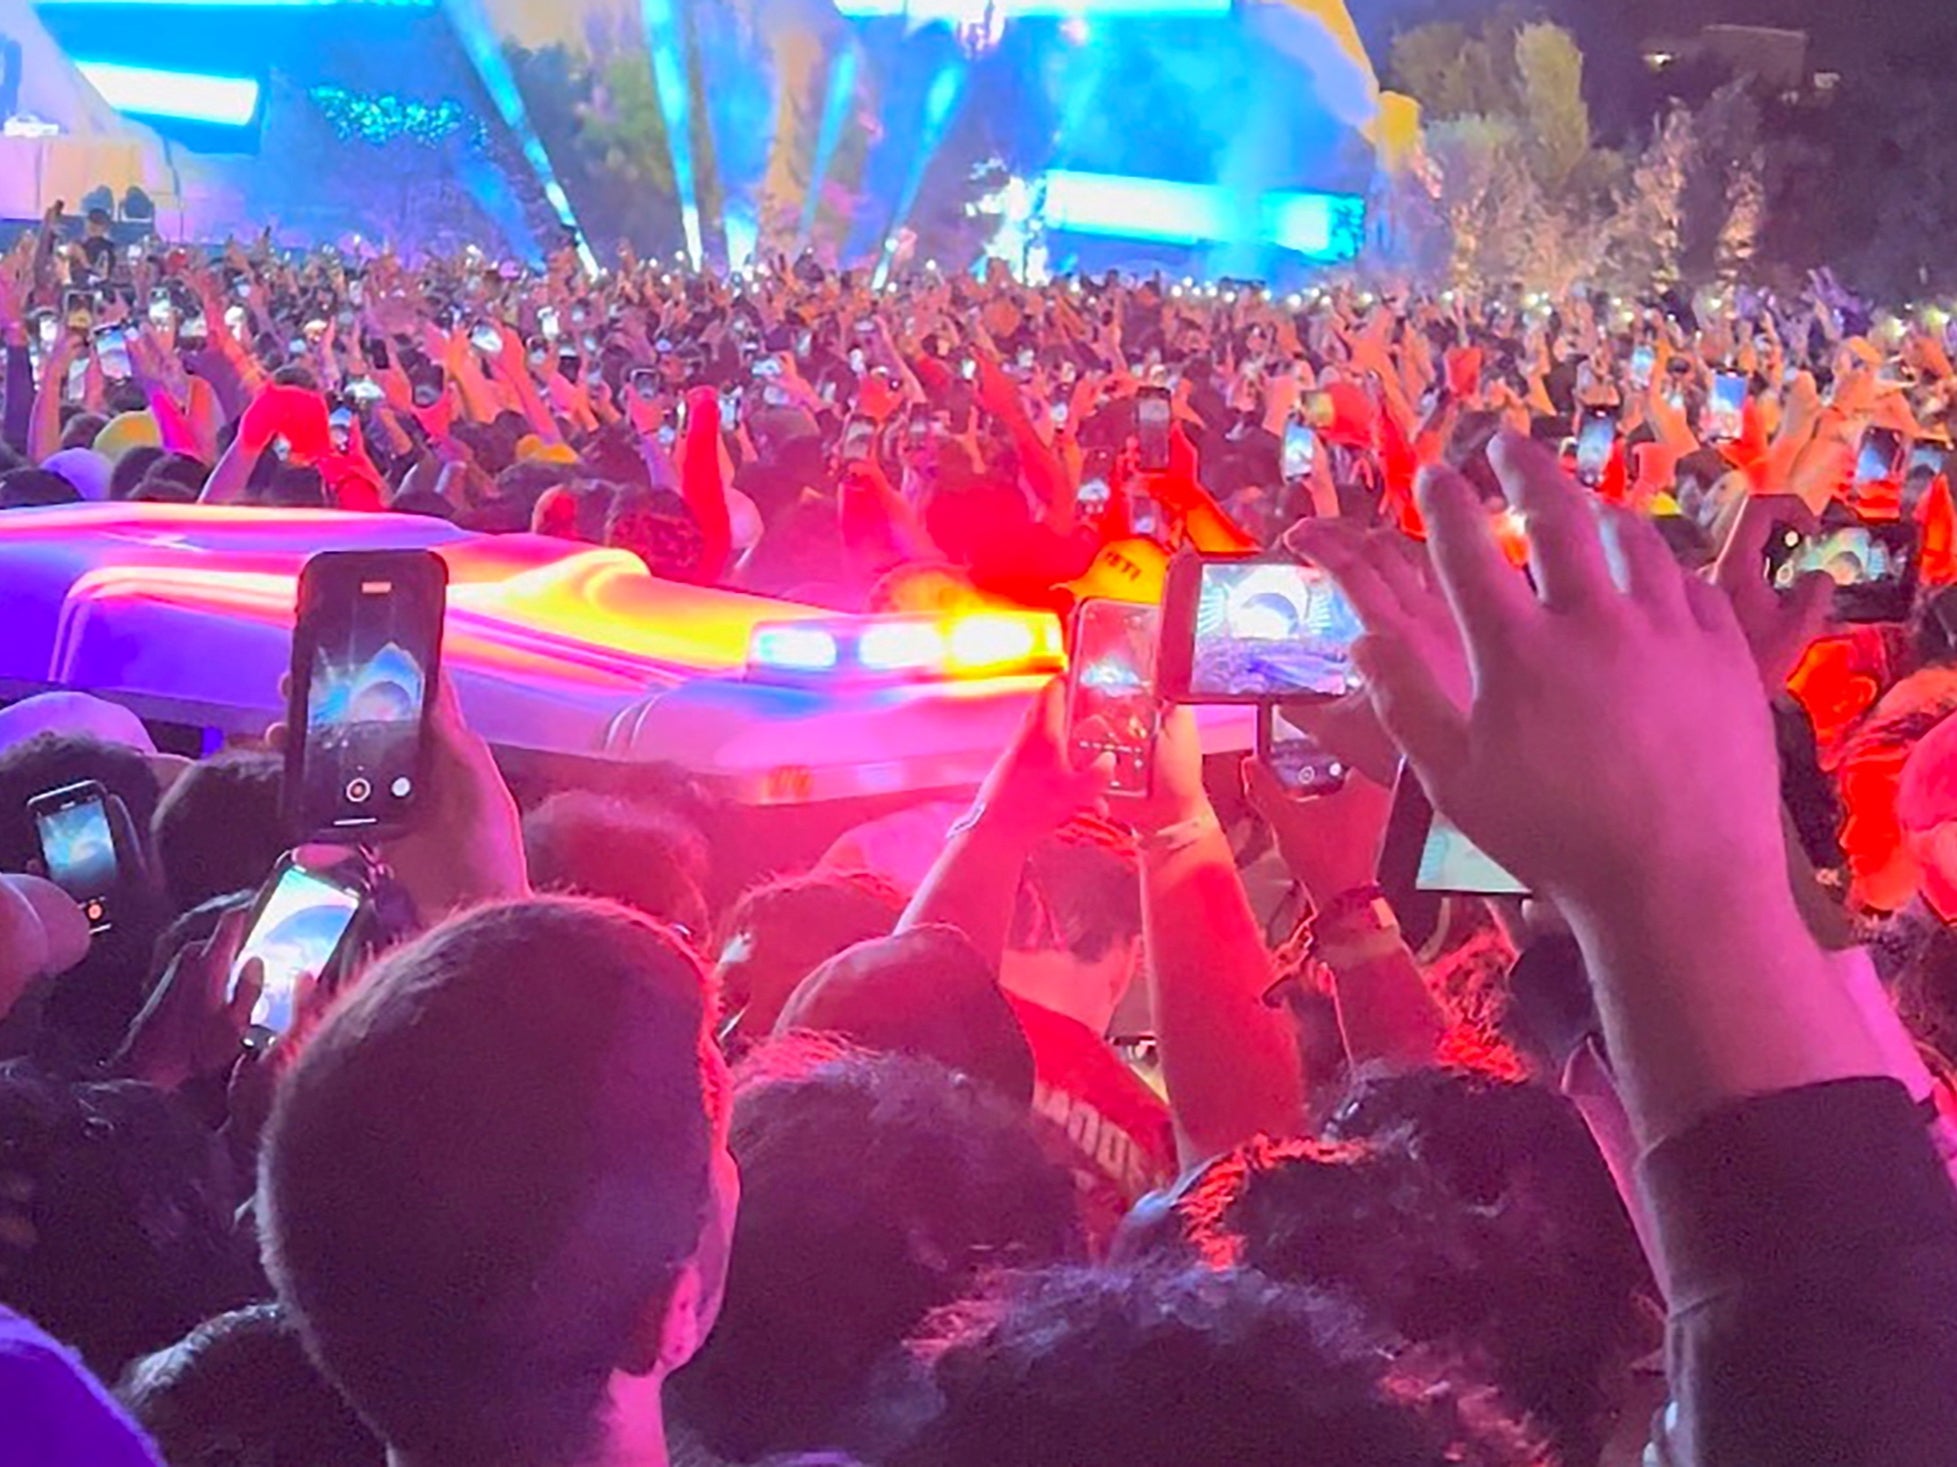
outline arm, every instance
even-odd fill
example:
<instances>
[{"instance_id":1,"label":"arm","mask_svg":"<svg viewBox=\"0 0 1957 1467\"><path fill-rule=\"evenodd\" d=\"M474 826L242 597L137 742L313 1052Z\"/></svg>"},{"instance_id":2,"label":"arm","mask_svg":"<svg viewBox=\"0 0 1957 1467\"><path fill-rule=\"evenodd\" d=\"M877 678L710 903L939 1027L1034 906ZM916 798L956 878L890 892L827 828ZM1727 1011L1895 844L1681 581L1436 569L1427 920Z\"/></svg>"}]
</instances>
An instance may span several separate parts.
<instances>
[{"instance_id":1,"label":"arm","mask_svg":"<svg viewBox=\"0 0 1957 1467\"><path fill-rule=\"evenodd\" d=\"M44 364L42 380L34 397L27 437L27 455L33 463L40 464L59 450L62 430L61 410L71 369L82 348L75 336L64 330L57 339Z\"/></svg>"},{"instance_id":2,"label":"arm","mask_svg":"<svg viewBox=\"0 0 1957 1467\"><path fill-rule=\"evenodd\" d=\"M10 329L7 334L4 390L5 418L0 433L7 445L17 450L25 450L28 446L36 398L31 356L25 344L24 334ZM19 344L14 340L15 334L23 334Z\"/></svg>"},{"instance_id":3,"label":"arm","mask_svg":"<svg viewBox=\"0 0 1957 1467\"><path fill-rule=\"evenodd\" d=\"M1182 1165L1192 1165L1262 1133L1280 1137L1298 1134L1304 1123L1304 1086L1296 1046L1284 1015L1263 1001L1272 979L1271 964L1235 865L1234 854L1202 788L1200 740L1189 708L1169 709L1157 744L1155 794L1135 816L1143 834L1143 909L1149 988Z\"/></svg>"},{"instance_id":4,"label":"arm","mask_svg":"<svg viewBox=\"0 0 1957 1467\"><path fill-rule=\"evenodd\" d=\"M689 394L686 432L681 447L680 471L681 491L699 523L704 541L699 569L700 578L707 584L717 583L725 571L732 547L732 527L722 475L719 398L712 388L695 388Z\"/></svg>"}]
</instances>

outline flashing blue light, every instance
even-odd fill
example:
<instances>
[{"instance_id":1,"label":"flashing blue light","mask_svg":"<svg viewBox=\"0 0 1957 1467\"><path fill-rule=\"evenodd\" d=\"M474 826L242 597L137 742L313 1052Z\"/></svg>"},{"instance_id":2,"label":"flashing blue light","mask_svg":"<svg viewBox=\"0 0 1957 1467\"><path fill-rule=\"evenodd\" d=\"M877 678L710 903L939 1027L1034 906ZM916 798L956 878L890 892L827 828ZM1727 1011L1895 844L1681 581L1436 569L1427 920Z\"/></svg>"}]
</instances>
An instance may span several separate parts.
<instances>
[{"instance_id":1,"label":"flashing blue light","mask_svg":"<svg viewBox=\"0 0 1957 1467\"><path fill-rule=\"evenodd\" d=\"M1245 202L1216 185L1056 170L1045 178L1044 217L1048 230L1186 245L1241 239ZM1354 258L1363 240L1364 199L1355 195L1294 191L1264 193L1249 211L1262 241L1321 261Z\"/></svg>"},{"instance_id":2,"label":"flashing blue light","mask_svg":"<svg viewBox=\"0 0 1957 1467\"><path fill-rule=\"evenodd\" d=\"M799 241L805 243L814 232L824 183L839 147L854 103L860 52L853 42L847 41L839 47L832 67L806 195L803 202L799 233Z\"/></svg>"},{"instance_id":3,"label":"flashing blue light","mask_svg":"<svg viewBox=\"0 0 1957 1467\"><path fill-rule=\"evenodd\" d=\"M642 18L658 101L665 126L688 256L696 269L705 255L691 127L690 94L680 43L679 24L672 0L641 0Z\"/></svg>"},{"instance_id":4,"label":"flashing blue light","mask_svg":"<svg viewBox=\"0 0 1957 1467\"><path fill-rule=\"evenodd\" d=\"M891 622L868 627L859 640L856 659L867 669L882 672L941 668L945 660L946 646L944 635L935 624L922 622Z\"/></svg>"},{"instance_id":5,"label":"flashing blue light","mask_svg":"<svg viewBox=\"0 0 1957 1467\"><path fill-rule=\"evenodd\" d=\"M248 127L257 115L261 90L259 83L252 78L163 70L101 61L76 60L75 66L109 105L124 113L230 127Z\"/></svg>"},{"instance_id":6,"label":"flashing blue light","mask_svg":"<svg viewBox=\"0 0 1957 1467\"><path fill-rule=\"evenodd\" d=\"M840 651L836 635L820 628L789 625L759 626L752 635L748 661L757 667L782 671L811 672L833 670L839 663Z\"/></svg>"},{"instance_id":7,"label":"flashing blue light","mask_svg":"<svg viewBox=\"0 0 1957 1467\"><path fill-rule=\"evenodd\" d=\"M964 91L967 70L960 61L947 61L935 74L927 91L914 162L886 234L882 253L873 275L873 287L880 288L885 284L899 244L897 232L908 220L925 180L930 163L944 140Z\"/></svg>"},{"instance_id":8,"label":"flashing blue light","mask_svg":"<svg viewBox=\"0 0 1957 1467\"><path fill-rule=\"evenodd\" d=\"M848 19L907 18L918 25L942 20L961 25L980 23L990 14L1006 19L1033 18L1213 17L1230 15L1234 0L838 0L837 10Z\"/></svg>"}]
</instances>

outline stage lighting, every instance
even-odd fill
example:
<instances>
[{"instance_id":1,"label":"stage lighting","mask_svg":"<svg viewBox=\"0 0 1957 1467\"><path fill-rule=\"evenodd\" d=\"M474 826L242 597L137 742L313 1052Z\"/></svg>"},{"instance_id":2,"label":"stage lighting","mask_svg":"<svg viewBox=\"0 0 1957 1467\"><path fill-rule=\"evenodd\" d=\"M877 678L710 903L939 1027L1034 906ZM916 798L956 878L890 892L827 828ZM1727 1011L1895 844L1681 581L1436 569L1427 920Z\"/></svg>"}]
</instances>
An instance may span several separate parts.
<instances>
[{"instance_id":1,"label":"stage lighting","mask_svg":"<svg viewBox=\"0 0 1957 1467\"><path fill-rule=\"evenodd\" d=\"M838 12L850 19L906 18L916 25L942 21L958 25L982 24L988 19L1053 18L1074 21L1084 19L1152 17L1218 17L1230 15L1234 0L838 0Z\"/></svg>"},{"instance_id":2,"label":"stage lighting","mask_svg":"<svg viewBox=\"0 0 1957 1467\"><path fill-rule=\"evenodd\" d=\"M219 126L248 127L257 115L261 90L258 82L252 78L165 70L104 61L77 59L74 65L109 105L124 113Z\"/></svg>"},{"instance_id":3,"label":"stage lighting","mask_svg":"<svg viewBox=\"0 0 1957 1467\"><path fill-rule=\"evenodd\" d=\"M121 210L122 219L129 222L153 224L156 218L156 207L152 198L143 190L132 185L126 191L122 201Z\"/></svg>"}]
</instances>

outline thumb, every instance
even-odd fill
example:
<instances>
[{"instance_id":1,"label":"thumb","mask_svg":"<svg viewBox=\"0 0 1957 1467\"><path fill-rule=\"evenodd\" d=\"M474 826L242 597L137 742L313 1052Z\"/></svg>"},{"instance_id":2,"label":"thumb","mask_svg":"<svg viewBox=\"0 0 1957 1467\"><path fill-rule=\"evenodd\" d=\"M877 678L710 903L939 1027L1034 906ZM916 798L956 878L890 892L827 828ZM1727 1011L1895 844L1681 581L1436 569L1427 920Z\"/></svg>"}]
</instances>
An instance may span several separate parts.
<instances>
[{"instance_id":1,"label":"thumb","mask_svg":"<svg viewBox=\"0 0 1957 1467\"><path fill-rule=\"evenodd\" d=\"M1248 755L1241 764L1245 796L1253 811L1268 823L1272 823L1271 813L1282 809L1287 797L1275 777L1260 758Z\"/></svg>"},{"instance_id":2,"label":"thumb","mask_svg":"<svg viewBox=\"0 0 1957 1467\"><path fill-rule=\"evenodd\" d=\"M251 1015L263 990L265 974L262 960L253 956L244 963L238 973L236 981L225 1001L225 1013L231 1026L238 1034L243 1034L249 1023Z\"/></svg>"},{"instance_id":3,"label":"thumb","mask_svg":"<svg viewBox=\"0 0 1957 1467\"><path fill-rule=\"evenodd\" d=\"M1444 692L1432 669L1403 639L1389 634L1373 633L1362 638L1353 648L1353 658L1366 682L1375 709L1386 732L1413 765L1430 792L1445 785L1466 761L1468 735L1465 715Z\"/></svg>"},{"instance_id":4,"label":"thumb","mask_svg":"<svg viewBox=\"0 0 1957 1467\"><path fill-rule=\"evenodd\" d=\"M1826 572L1816 571L1802 577L1784 599L1782 613L1786 620L1790 645L1797 650L1803 649L1821 635L1831 611L1835 586L1833 580Z\"/></svg>"}]
</instances>

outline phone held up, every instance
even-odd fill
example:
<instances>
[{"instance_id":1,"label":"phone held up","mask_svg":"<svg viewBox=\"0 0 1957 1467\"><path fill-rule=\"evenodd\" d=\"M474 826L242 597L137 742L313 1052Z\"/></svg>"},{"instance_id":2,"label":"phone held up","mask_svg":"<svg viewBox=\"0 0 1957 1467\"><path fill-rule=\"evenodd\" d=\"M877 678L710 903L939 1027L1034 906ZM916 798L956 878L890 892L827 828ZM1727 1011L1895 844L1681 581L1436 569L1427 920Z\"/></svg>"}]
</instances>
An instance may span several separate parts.
<instances>
[{"instance_id":1,"label":"phone held up","mask_svg":"<svg viewBox=\"0 0 1957 1467\"><path fill-rule=\"evenodd\" d=\"M38 795L28 802L28 811L35 825L47 878L81 906L93 934L111 930L116 920L114 897L123 883L122 862L110 808L111 797L97 781L84 781Z\"/></svg>"},{"instance_id":2,"label":"phone held up","mask_svg":"<svg viewBox=\"0 0 1957 1467\"><path fill-rule=\"evenodd\" d=\"M1162 713L1155 689L1155 666L1161 614L1156 606L1090 598L1080 603L1076 611L1066 687L1068 748L1074 765L1084 768L1109 755L1114 765L1107 790L1112 796L1145 797L1151 792L1154 749Z\"/></svg>"},{"instance_id":3,"label":"phone held up","mask_svg":"<svg viewBox=\"0 0 1957 1467\"><path fill-rule=\"evenodd\" d=\"M1286 558L1191 555L1172 561L1163 606L1163 629L1157 671L1159 693L1166 701L1196 704L1246 704L1338 698L1360 685L1350 651L1364 630L1350 604L1323 569Z\"/></svg>"},{"instance_id":4,"label":"phone held up","mask_svg":"<svg viewBox=\"0 0 1957 1467\"><path fill-rule=\"evenodd\" d=\"M1767 574L1775 590L1789 590L1804 576L1819 570L1835 581L1831 616L1838 622L1858 623L1907 622L1916 590L1918 537L1915 525L1901 521L1830 523L1809 536L1792 525L1779 525L1769 534Z\"/></svg>"},{"instance_id":5,"label":"phone held up","mask_svg":"<svg viewBox=\"0 0 1957 1467\"><path fill-rule=\"evenodd\" d=\"M349 953L357 946L361 919L369 908L364 888L339 874L307 869L288 853L260 892L229 976L226 1000L235 995L247 964L256 959L261 965L261 987L248 1021L246 1045L258 1048L289 1032L296 1015L297 990L301 979L309 977L329 987L335 986Z\"/></svg>"},{"instance_id":6,"label":"phone held up","mask_svg":"<svg viewBox=\"0 0 1957 1467\"><path fill-rule=\"evenodd\" d=\"M1170 465L1170 436L1172 420L1172 406L1169 388L1157 386L1144 386L1137 389L1135 403L1137 430L1137 467L1142 473L1165 473Z\"/></svg>"},{"instance_id":7,"label":"phone held up","mask_svg":"<svg viewBox=\"0 0 1957 1467\"><path fill-rule=\"evenodd\" d=\"M1276 779L1281 788L1294 799L1308 799L1337 793L1345 787L1349 773L1344 763L1319 740L1288 718L1279 704L1265 704L1259 710L1257 759Z\"/></svg>"},{"instance_id":8,"label":"phone held up","mask_svg":"<svg viewBox=\"0 0 1957 1467\"><path fill-rule=\"evenodd\" d=\"M309 559L300 578L287 713L285 788L289 827L296 838L370 842L396 837L412 827L425 779L428 712L439 672L447 586L446 563L430 551L324 552Z\"/></svg>"}]
</instances>

